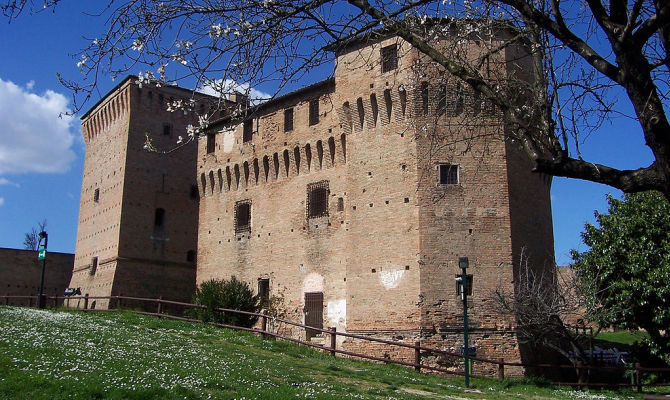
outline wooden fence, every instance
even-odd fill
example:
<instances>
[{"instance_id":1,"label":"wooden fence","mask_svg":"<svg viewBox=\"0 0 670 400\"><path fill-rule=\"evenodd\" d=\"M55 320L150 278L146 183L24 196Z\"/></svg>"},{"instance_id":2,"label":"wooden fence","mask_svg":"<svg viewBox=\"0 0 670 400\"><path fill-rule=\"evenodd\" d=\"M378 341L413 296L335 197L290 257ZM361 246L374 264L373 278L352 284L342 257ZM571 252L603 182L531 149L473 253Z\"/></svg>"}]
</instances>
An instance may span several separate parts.
<instances>
[{"instance_id":1,"label":"wooden fence","mask_svg":"<svg viewBox=\"0 0 670 400\"><path fill-rule=\"evenodd\" d=\"M337 354L363 359L406 366L419 371L430 371L453 375L464 376L465 372L421 363L426 353L461 359L464 354L423 346L418 340L412 344L337 331L335 327L324 329L315 328L294 321L273 317L265 314L220 308L216 308L216 312L244 314L258 317L261 328L252 328L216 323L210 324L219 327L256 333L267 338L272 337L294 342L329 352L333 357ZM553 385L574 386L580 389L587 387L635 387L638 392L642 391L643 384L642 377L643 373L670 373L670 368L661 368L643 367L637 362L632 366L606 366L586 365L579 361L574 365L544 364L534 364L507 362L502 358L495 360L478 357L469 357L469 360L495 365L498 380L505 379L505 366L539 369L543 368L554 369L567 369L575 371L577 376L577 382L569 382L551 381ZM184 310L196 308L207 309L203 305L165 300L161 298L155 299L121 296L92 296L86 295L65 297L61 296L45 296L44 305L55 307L65 304L67 300L72 301L83 301L83 311L113 311L113 308L119 309L130 304L143 304L143 309L148 310L152 304L156 312L127 310L135 313L177 320L200 323L201 320L169 314L167 309L178 310ZM352 352L337 348L337 336L414 350L414 362ZM329 346L280 334L267 330L268 320L281 323L302 329L320 332L329 337ZM589 382L588 377L594 371L601 372L618 372L633 371L631 382L601 382ZM38 296L5 296L0 296L0 304L9 305L12 299L24 303L26 299L30 307L37 306ZM89 305L91 300L108 300L110 307L106 310L91 309ZM670 380L653 383L644 383L644 386L670 386ZM486 377L481 375L470 375L474 377Z\"/></svg>"}]
</instances>

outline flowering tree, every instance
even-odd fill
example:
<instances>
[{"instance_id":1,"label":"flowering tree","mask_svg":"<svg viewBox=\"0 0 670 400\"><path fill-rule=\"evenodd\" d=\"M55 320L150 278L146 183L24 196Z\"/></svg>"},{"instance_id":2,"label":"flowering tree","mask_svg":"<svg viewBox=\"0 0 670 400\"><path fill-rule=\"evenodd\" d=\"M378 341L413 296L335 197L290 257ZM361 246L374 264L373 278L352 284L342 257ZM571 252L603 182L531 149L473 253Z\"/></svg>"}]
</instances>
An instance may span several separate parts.
<instances>
[{"instance_id":1,"label":"flowering tree","mask_svg":"<svg viewBox=\"0 0 670 400\"><path fill-rule=\"evenodd\" d=\"M408 41L449 77L457 79L495 106L505 120L507 138L516 142L529 157L536 172L598 182L629 192L657 189L670 199L670 124L667 117L670 64L670 3L664 0L587 0L580 2L557 0L301 0L286 2L271 0L243 0L228 3L204 0L109 0L101 14L108 19L108 29L82 51L79 66L85 78L61 81L75 91L78 107L91 95L101 73L113 77L143 69L140 80L166 83L193 77L199 87L214 87L220 92L274 81L275 93L333 57L332 49L354 37L382 30ZM654 157L654 163L629 171L589 161L580 150L579 141L612 117L623 114L631 105L639 130ZM523 46L530 56L523 77L513 74L491 77L484 66L511 46ZM28 9L56 7L61 0L2 0L2 11L11 19ZM466 52L452 51L466 40L489 46L474 58ZM438 44L446 41L454 45L447 48Z\"/></svg>"}]
</instances>

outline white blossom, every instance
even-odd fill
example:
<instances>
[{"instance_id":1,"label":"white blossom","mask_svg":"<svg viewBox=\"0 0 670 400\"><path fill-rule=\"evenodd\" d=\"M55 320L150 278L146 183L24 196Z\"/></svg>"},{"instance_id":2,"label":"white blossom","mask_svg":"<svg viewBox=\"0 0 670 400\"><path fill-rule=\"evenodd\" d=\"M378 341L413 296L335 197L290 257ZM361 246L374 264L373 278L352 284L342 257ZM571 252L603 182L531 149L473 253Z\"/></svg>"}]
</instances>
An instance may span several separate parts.
<instances>
[{"instance_id":1,"label":"white blossom","mask_svg":"<svg viewBox=\"0 0 670 400\"><path fill-rule=\"evenodd\" d=\"M141 51L143 48L144 44L141 38L137 38L132 44L131 48L132 50Z\"/></svg>"}]
</instances>

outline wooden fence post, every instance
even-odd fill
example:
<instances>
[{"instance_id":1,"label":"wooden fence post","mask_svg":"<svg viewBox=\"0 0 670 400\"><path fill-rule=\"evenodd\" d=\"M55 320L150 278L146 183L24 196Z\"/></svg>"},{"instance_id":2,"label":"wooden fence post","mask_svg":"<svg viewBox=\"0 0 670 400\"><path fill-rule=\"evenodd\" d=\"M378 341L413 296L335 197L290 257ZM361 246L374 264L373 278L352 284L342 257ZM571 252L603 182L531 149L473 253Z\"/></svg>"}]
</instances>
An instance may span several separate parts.
<instances>
[{"instance_id":1,"label":"wooden fence post","mask_svg":"<svg viewBox=\"0 0 670 400\"><path fill-rule=\"evenodd\" d=\"M642 391L641 376L640 363L636 361L635 366L635 382L636 388L638 393Z\"/></svg>"},{"instance_id":2,"label":"wooden fence post","mask_svg":"<svg viewBox=\"0 0 670 400\"><path fill-rule=\"evenodd\" d=\"M159 296L158 300L157 301L157 314L161 314L162 304L162 296Z\"/></svg>"},{"instance_id":3,"label":"wooden fence post","mask_svg":"<svg viewBox=\"0 0 670 400\"><path fill-rule=\"evenodd\" d=\"M414 368L417 372L421 370L421 356L420 341L415 341L415 346L416 346L414 350L414 360L415 366Z\"/></svg>"},{"instance_id":4,"label":"wooden fence post","mask_svg":"<svg viewBox=\"0 0 670 400\"><path fill-rule=\"evenodd\" d=\"M29 307L33 307L33 299L31 295L29 298Z\"/></svg>"},{"instance_id":5,"label":"wooden fence post","mask_svg":"<svg viewBox=\"0 0 670 400\"><path fill-rule=\"evenodd\" d=\"M582 390L584 385L583 376L583 363L580 359L580 361L577 361L577 367L576 365L577 370L578 388L580 391Z\"/></svg>"},{"instance_id":6,"label":"wooden fence post","mask_svg":"<svg viewBox=\"0 0 670 400\"><path fill-rule=\"evenodd\" d=\"M121 293L120 292L118 297L117 304L118 309L121 309L122 307L122 298L123 294Z\"/></svg>"},{"instance_id":7,"label":"wooden fence post","mask_svg":"<svg viewBox=\"0 0 670 400\"><path fill-rule=\"evenodd\" d=\"M88 308L89 298L89 294L87 293L85 294L84 303L84 310L87 310Z\"/></svg>"},{"instance_id":8,"label":"wooden fence post","mask_svg":"<svg viewBox=\"0 0 670 400\"><path fill-rule=\"evenodd\" d=\"M336 327L332 327L328 330L330 330L330 345L331 349L330 353L332 357L336 357L336 352L334 351L336 348Z\"/></svg>"},{"instance_id":9,"label":"wooden fence post","mask_svg":"<svg viewBox=\"0 0 670 400\"><path fill-rule=\"evenodd\" d=\"M262 315L262 334L263 338L267 338L267 317L266 315Z\"/></svg>"},{"instance_id":10,"label":"wooden fence post","mask_svg":"<svg viewBox=\"0 0 670 400\"><path fill-rule=\"evenodd\" d=\"M504 380L504 358L499 358L498 363L498 379L500 380Z\"/></svg>"}]
</instances>

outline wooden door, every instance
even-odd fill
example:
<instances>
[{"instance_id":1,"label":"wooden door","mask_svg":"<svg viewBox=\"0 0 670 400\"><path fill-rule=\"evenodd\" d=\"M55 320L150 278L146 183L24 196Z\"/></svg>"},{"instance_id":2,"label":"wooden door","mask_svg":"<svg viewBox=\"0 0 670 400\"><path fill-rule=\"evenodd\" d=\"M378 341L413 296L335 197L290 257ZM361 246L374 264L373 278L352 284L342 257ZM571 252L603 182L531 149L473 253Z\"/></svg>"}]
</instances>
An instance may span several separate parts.
<instances>
[{"instance_id":1,"label":"wooden door","mask_svg":"<svg viewBox=\"0 0 670 400\"><path fill-rule=\"evenodd\" d=\"M321 329L323 328L323 292L310 292L305 294L305 306L304 310L305 314L305 325L316 328ZM312 337L318 335L320 332L309 329L306 329L306 337L308 340Z\"/></svg>"}]
</instances>

